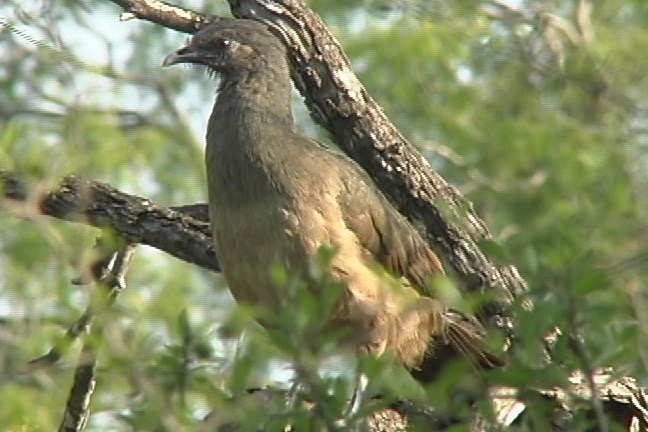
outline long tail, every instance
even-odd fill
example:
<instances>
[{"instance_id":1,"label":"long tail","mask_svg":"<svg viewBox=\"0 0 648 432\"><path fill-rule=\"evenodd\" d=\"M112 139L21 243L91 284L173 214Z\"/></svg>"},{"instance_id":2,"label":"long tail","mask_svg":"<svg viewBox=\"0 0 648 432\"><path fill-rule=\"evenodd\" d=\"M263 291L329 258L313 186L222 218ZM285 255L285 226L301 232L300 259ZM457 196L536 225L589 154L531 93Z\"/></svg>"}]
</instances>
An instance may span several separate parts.
<instances>
[{"instance_id":1,"label":"long tail","mask_svg":"<svg viewBox=\"0 0 648 432\"><path fill-rule=\"evenodd\" d=\"M418 381L422 383L428 383L436 379L439 373L443 371L445 365L460 357L466 358L477 370L491 369L504 366L505 362L503 358L489 351L484 337L485 331L482 325L477 321L455 311L450 310L443 313L444 329L440 338L435 341L431 341L431 348L419 366L410 370L410 374Z\"/></svg>"},{"instance_id":2,"label":"long tail","mask_svg":"<svg viewBox=\"0 0 648 432\"><path fill-rule=\"evenodd\" d=\"M446 340L455 351L472 362L474 365L484 369L490 369L504 366L505 362L501 357L488 351L484 335L484 329L475 319L471 319L462 314L452 311L447 311L444 315L446 322L444 336Z\"/></svg>"}]
</instances>

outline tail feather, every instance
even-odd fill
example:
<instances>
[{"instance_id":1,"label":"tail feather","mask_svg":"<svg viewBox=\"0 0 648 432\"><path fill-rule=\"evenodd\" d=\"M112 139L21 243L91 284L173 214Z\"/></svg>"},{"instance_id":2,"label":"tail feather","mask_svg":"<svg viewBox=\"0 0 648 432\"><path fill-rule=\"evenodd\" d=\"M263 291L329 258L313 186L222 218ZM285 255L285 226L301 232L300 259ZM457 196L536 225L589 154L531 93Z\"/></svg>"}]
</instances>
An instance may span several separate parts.
<instances>
[{"instance_id":1,"label":"tail feather","mask_svg":"<svg viewBox=\"0 0 648 432\"><path fill-rule=\"evenodd\" d=\"M417 367L409 369L410 375L422 384L434 382L444 370L446 365L457 360L457 358L466 358L476 371L502 367L506 364L502 357L490 351L485 338L486 332L485 328L474 318L453 310L445 310L440 314L442 326L439 333L429 341L428 350L421 362Z\"/></svg>"},{"instance_id":2,"label":"tail feather","mask_svg":"<svg viewBox=\"0 0 648 432\"><path fill-rule=\"evenodd\" d=\"M489 351L484 336L484 329L476 320L472 320L465 316L453 311L448 311L445 315L446 320L444 332L444 337L446 341L457 353L471 361L474 366L484 369L490 369L504 366L505 362L501 357Z\"/></svg>"}]
</instances>

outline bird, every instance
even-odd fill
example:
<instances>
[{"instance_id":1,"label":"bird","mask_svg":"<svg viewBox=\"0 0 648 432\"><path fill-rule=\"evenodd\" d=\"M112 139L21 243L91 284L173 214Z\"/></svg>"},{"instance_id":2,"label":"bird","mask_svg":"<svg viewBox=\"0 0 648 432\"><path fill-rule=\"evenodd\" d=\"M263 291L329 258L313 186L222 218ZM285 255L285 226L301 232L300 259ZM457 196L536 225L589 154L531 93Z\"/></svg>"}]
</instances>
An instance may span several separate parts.
<instances>
[{"instance_id":1,"label":"bird","mask_svg":"<svg viewBox=\"0 0 648 432\"><path fill-rule=\"evenodd\" d=\"M290 66L286 46L267 26L254 20L221 18L210 23L195 33L185 45L164 57L163 66L186 63L202 66L220 78L215 103L207 125L205 156L210 217L215 246L229 290L238 303L263 308L279 315L285 306L286 288L273 283L267 272L270 267L279 264L292 273L307 277L309 264L322 248L331 247L335 252L326 270L342 291L328 318L332 323L350 329L343 343L360 355L380 356L387 353L416 376L427 377L421 368L440 346L448 346L474 364L486 368L502 366L501 358L486 348L483 331L475 318L452 309L429 287L432 278L445 275L444 266L429 243L380 191L365 171L348 156L305 135L295 126L291 104ZM324 289L314 284L307 289ZM261 318L261 325L272 326Z\"/></svg>"}]
</instances>

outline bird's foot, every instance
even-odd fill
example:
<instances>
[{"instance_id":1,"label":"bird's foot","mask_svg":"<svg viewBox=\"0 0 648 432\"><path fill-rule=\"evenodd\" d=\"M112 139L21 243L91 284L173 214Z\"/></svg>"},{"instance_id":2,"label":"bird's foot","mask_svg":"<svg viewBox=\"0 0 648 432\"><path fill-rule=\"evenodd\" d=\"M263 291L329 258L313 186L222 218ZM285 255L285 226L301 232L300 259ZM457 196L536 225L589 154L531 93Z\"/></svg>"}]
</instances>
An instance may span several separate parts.
<instances>
[{"instance_id":1,"label":"bird's foot","mask_svg":"<svg viewBox=\"0 0 648 432\"><path fill-rule=\"evenodd\" d=\"M344 430L347 430L360 432L369 430L368 425L363 417L359 417L359 412L365 397L368 384L368 377L360 372L357 378L356 385L342 418L336 421L336 426Z\"/></svg>"},{"instance_id":2,"label":"bird's foot","mask_svg":"<svg viewBox=\"0 0 648 432\"><path fill-rule=\"evenodd\" d=\"M351 418L356 416L359 412L361 406L364 400L365 395L368 384L368 377L361 372L358 376L354 390L348 405L345 411L344 418Z\"/></svg>"}]
</instances>

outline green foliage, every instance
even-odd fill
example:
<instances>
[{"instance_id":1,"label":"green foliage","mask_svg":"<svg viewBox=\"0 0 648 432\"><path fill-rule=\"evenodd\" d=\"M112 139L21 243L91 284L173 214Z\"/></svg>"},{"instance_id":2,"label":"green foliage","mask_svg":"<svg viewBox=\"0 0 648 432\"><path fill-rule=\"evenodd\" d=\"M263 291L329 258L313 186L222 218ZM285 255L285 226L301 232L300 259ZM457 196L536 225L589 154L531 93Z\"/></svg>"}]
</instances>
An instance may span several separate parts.
<instances>
[{"instance_id":1,"label":"green foliage","mask_svg":"<svg viewBox=\"0 0 648 432\"><path fill-rule=\"evenodd\" d=\"M537 386L563 386L575 368L611 366L648 384L647 367L648 195L646 115L648 59L640 53L648 43L648 10L643 0L595 1L588 22L575 18L578 1L519 2L537 15L529 19L518 15L497 16L490 1L428 1L309 2L340 39L363 83L405 135L411 139L439 172L467 195L496 237L479 245L499 264L515 264L528 282L534 309L515 304L519 337L506 370L485 374L488 382L518 386L533 408L518 430L547 430L546 416L554 407L524 391ZM11 1L0 7L0 15L11 23L0 30L0 168L27 175L35 189L46 189L68 174L89 176L167 206L205 201L201 140L216 85L195 71L159 69L163 55L180 44L184 36L143 22L117 23L117 6L95 0L90 11L71 1L64 3ZM209 410L252 427L272 418L267 430L280 430L289 419L309 430L339 416L354 384L355 367L341 360L342 373L318 374L320 368L335 351L339 333L329 331L321 319L334 304L339 293L323 271L331 254L323 253L308 276L329 288L322 297L304 289L304 281L280 268L269 269L271 279L291 293L281 316L236 308L220 278L147 248L139 249L128 277L128 287L107 314L99 352L99 379L88 430L191 430ZM74 286L68 281L84 272L91 258L95 229L37 217L33 202L20 208L2 203L0 231L0 422L4 430L54 430L58 425L77 356L77 345L55 366L30 374L23 373L25 362L46 352L85 309L91 288ZM457 389L474 395L484 390L462 362L452 365L424 392L408 381L407 374L384 359L363 359L358 366L389 399L403 397L430 402L444 411L458 413L465 409L452 397ZM285 379L286 364L294 365L305 384L303 397L317 401L322 411L316 416L300 405L287 412L282 398L261 405L246 390ZM578 353L564 336L554 346L555 364L545 365L539 340L554 327L581 335L586 353ZM275 330L262 332L251 317L271 319ZM368 401L362 412L377 408L382 402ZM18 20L12 9L20 7L29 11ZM544 12L568 24L556 27ZM217 2L204 2L211 12L219 12ZM577 416L577 430L592 421ZM574 39L565 28L571 28L580 38Z\"/></svg>"}]
</instances>

